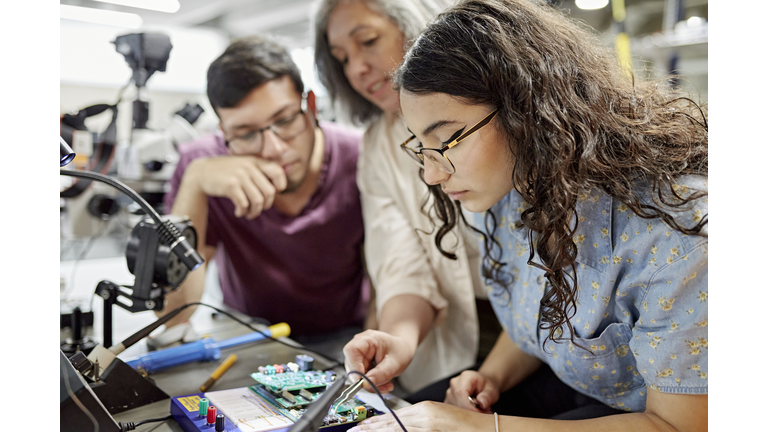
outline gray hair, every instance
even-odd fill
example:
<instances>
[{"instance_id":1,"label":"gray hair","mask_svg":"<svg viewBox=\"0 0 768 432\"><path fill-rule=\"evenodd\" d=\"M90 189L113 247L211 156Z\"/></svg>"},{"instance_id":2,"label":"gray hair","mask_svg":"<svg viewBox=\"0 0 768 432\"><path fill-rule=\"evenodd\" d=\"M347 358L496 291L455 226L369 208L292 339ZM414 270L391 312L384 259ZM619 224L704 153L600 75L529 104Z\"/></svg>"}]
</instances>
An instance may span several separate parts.
<instances>
[{"instance_id":1,"label":"gray hair","mask_svg":"<svg viewBox=\"0 0 768 432\"><path fill-rule=\"evenodd\" d=\"M455 2L455 0L319 0L316 6L313 23L315 43L315 64L320 81L327 89L333 103L340 101L354 123L360 125L364 125L378 118L383 113L381 109L366 99L352 88L344 73L343 66L336 58L332 56L327 37L328 23L331 15L338 5L345 3L364 2L375 12L387 17L398 26L403 33L407 49L424 28L429 20Z\"/></svg>"}]
</instances>

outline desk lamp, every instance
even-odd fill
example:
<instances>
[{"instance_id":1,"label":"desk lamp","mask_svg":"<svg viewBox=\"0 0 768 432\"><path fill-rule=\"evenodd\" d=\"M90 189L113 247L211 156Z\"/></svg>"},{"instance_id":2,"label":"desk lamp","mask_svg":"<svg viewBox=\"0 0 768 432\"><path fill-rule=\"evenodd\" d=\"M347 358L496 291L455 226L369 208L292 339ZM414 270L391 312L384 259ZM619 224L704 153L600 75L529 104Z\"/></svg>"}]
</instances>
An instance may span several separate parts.
<instances>
[{"instance_id":1,"label":"desk lamp","mask_svg":"<svg viewBox=\"0 0 768 432\"><path fill-rule=\"evenodd\" d=\"M98 284L96 293L104 299L104 343L95 347L89 355L82 372L94 381L92 387L97 396L104 404L110 413L114 413L169 397L115 356L144 337L174 315L170 313L116 345L112 347L112 308L114 304L132 312L163 309L166 288L176 289L189 271L197 269L204 262L190 241L196 244L196 233L187 219L161 217L149 204L134 191L119 181L98 173L78 170L60 170L60 175L90 179L105 183L121 191L135 201L149 217L141 222L133 229L126 253L129 270L137 277L133 287L121 287L109 281L103 281ZM74 153L64 140L60 139L62 166L74 159ZM130 304L117 301L118 296L126 298Z\"/></svg>"},{"instance_id":2,"label":"desk lamp","mask_svg":"<svg viewBox=\"0 0 768 432\"><path fill-rule=\"evenodd\" d=\"M74 158L77 155L62 137L60 137L60 168L70 163Z\"/></svg>"}]
</instances>

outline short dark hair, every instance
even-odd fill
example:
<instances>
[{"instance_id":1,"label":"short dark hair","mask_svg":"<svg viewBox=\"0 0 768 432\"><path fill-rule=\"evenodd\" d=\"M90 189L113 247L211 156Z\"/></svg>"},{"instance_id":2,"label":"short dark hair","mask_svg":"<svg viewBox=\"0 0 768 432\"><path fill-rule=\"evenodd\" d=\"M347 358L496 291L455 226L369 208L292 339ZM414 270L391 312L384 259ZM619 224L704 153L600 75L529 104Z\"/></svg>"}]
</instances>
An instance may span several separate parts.
<instances>
[{"instance_id":1,"label":"short dark hair","mask_svg":"<svg viewBox=\"0 0 768 432\"><path fill-rule=\"evenodd\" d=\"M253 35L234 40L220 57L216 59L209 67L207 75L207 95L214 110L218 108L231 108L237 105L254 89L269 81L285 76L289 77L300 94L304 92L304 87L300 72L285 48L266 38L258 35Z\"/></svg>"}]
</instances>

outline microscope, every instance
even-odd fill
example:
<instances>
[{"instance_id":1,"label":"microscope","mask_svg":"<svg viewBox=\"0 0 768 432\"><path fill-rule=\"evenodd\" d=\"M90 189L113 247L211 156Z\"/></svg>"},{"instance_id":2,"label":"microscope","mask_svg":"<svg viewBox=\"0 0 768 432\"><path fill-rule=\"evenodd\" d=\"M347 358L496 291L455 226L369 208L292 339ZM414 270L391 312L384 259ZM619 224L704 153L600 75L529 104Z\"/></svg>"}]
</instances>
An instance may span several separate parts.
<instances>
[{"instance_id":1,"label":"microscope","mask_svg":"<svg viewBox=\"0 0 768 432\"><path fill-rule=\"evenodd\" d=\"M79 168L115 176L128 184L163 214L162 201L169 180L178 162L178 144L196 139L200 135L193 126L204 111L200 105L188 103L174 114L160 129L152 129L148 127L150 105L146 84L154 72L165 72L172 47L169 36L161 33L144 32L127 34L117 37L113 42L118 53L123 55L132 72L130 81L120 92L120 96L114 104L97 104L61 116L61 138L79 154L74 162ZM104 222L114 216L120 207L112 190L86 179L79 179L60 193L66 199L66 232L75 237L94 235L104 226ZM126 142L117 142L117 124L118 108L124 91L132 82L137 92L132 103L132 125L130 139ZM103 114L112 116L109 124L103 132L97 133L87 130L86 119Z\"/></svg>"},{"instance_id":2,"label":"microscope","mask_svg":"<svg viewBox=\"0 0 768 432\"><path fill-rule=\"evenodd\" d=\"M203 112L201 105L187 105L175 113L163 129L150 129L147 125L149 118L149 104L146 86L148 80L156 71L165 72L172 46L169 38L166 34L145 32L121 35L113 42L118 53L122 54L132 70L132 80L136 89L136 97L132 104L132 127L130 145L124 148L119 158L118 175L121 179L141 182L141 188L149 192L157 192L171 176L178 160L177 143L190 141L199 135L192 126Z\"/></svg>"}]
</instances>

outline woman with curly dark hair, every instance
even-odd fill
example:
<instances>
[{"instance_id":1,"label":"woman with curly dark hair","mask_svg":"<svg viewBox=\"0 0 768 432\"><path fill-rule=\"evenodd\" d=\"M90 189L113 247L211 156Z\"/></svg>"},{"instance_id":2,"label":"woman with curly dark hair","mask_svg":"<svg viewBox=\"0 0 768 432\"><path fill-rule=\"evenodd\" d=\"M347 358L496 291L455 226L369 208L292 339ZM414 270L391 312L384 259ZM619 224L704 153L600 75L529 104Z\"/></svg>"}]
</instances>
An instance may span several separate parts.
<instances>
[{"instance_id":1,"label":"woman with curly dark hair","mask_svg":"<svg viewBox=\"0 0 768 432\"><path fill-rule=\"evenodd\" d=\"M443 403L424 402L398 412L408 430L495 430L563 430L707 430L707 381L708 260L707 215L708 135L707 114L698 104L658 83L642 82L621 67L613 51L602 46L594 32L543 2L527 0L464 0L437 17L411 47L395 77L404 118L413 136L401 146L424 168L423 176L437 203L445 209L437 225L446 232L462 222L461 208L477 213L468 223L477 229L484 244L482 272L490 289L489 298L505 330L479 371L466 371L451 380ZM384 430L394 424L389 415L375 418L353 430Z\"/></svg>"}]
</instances>

